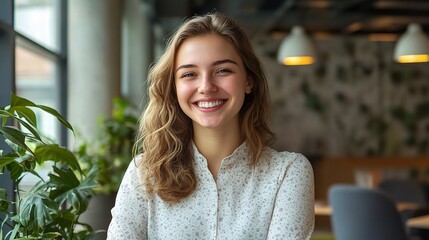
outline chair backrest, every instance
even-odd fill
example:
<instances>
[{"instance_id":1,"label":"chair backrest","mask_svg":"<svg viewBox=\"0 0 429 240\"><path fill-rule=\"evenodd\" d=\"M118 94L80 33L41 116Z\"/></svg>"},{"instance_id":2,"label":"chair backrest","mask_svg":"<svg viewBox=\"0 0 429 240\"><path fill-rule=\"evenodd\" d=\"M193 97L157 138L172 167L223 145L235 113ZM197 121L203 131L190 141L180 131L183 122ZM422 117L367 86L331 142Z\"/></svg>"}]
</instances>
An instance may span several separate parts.
<instances>
[{"instance_id":1,"label":"chair backrest","mask_svg":"<svg viewBox=\"0 0 429 240\"><path fill-rule=\"evenodd\" d=\"M414 203L422 205L427 205L428 203L425 190L425 186L420 182L416 180L406 179L386 179L379 182L378 188L383 191L388 195L396 202L407 202Z\"/></svg>"},{"instance_id":2,"label":"chair backrest","mask_svg":"<svg viewBox=\"0 0 429 240\"><path fill-rule=\"evenodd\" d=\"M407 239L406 229L397 210L393 201L384 193L376 189L365 188L352 185L333 185L329 190L329 202L332 208L332 212L331 221L336 240L403 240Z\"/></svg>"}]
</instances>

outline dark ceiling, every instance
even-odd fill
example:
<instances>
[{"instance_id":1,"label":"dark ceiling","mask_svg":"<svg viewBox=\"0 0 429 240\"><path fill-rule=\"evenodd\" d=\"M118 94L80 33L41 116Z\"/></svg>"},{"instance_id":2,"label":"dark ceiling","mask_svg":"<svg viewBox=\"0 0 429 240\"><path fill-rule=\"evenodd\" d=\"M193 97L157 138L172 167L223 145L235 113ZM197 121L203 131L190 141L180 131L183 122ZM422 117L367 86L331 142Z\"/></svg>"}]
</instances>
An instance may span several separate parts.
<instances>
[{"instance_id":1,"label":"dark ceiling","mask_svg":"<svg viewBox=\"0 0 429 240\"><path fill-rule=\"evenodd\" d=\"M405 31L407 25L412 22L421 24L425 32L429 33L429 0L217 0L155 0L155 19L168 31L172 31L184 18L197 14L202 14L215 10L226 14L234 18L241 24L251 37L268 34L287 33L295 25L302 25L310 35L342 34L353 35L382 34L396 36Z\"/></svg>"}]
</instances>

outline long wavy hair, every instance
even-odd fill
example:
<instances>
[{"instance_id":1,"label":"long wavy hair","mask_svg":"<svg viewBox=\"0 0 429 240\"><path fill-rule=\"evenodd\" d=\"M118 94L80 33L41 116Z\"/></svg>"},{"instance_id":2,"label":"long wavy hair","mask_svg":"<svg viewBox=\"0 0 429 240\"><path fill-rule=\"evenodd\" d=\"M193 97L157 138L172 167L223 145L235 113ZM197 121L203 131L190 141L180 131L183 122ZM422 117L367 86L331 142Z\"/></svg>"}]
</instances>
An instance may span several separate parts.
<instances>
[{"instance_id":1,"label":"long wavy hair","mask_svg":"<svg viewBox=\"0 0 429 240\"><path fill-rule=\"evenodd\" d=\"M193 134L192 121L181 109L178 102L175 88L174 69L175 57L180 46L186 39L205 34L216 34L227 39L232 43L242 60L247 74L253 80L252 92L246 96L239 115L242 136L249 146L249 160L252 164L256 164L260 157L266 142L274 136L267 124L269 101L269 96L267 82L260 63L254 52L250 42L245 33L235 21L219 13L210 13L202 16L195 16L187 20L183 24L170 39L162 56L151 68L148 77L148 93L149 99L147 107L141 117L136 146L143 153L142 160L138 167L148 194L156 194L166 202L176 202L190 195L195 189L197 185L197 178L195 173L192 140Z\"/></svg>"}]
</instances>

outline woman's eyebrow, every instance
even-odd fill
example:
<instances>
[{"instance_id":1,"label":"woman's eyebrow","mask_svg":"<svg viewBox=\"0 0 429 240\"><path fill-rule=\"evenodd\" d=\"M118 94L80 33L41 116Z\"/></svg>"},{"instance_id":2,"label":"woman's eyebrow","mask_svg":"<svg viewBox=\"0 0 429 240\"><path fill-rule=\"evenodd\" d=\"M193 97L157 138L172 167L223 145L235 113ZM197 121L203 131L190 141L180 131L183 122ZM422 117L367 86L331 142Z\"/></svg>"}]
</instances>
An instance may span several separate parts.
<instances>
[{"instance_id":1,"label":"woman's eyebrow","mask_svg":"<svg viewBox=\"0 0 429 240\"><path fill-rule=\"evenodd\" d=\"M237 65L239 65L236 62L230 59L222 59L224 60L219 60L212 63L212 66L220 65L226 63L231 63ZM176 70L176 72L180 70L181 69L188 68L192 68L197 66L194 64L187 64L179 66Z\"/></svg>"},{"instance_id":2,"label":"woman's eyebrow","mask_svg":"<svg viewBox=\"0 0 429 240\"><path fill-rule=\"evenodd\" d=\"M236 62L230 59L222 59L224 60L220 60L216 61L212 64L213 66L218 65L225 63L231 63L237 65L238 65Z\"/></svg>"},{"instance_id":3,"label":"woman's eyebrow","mask_svg":"<svg viewBox=\"0 0 429 240\"><path fill-rule=\"evenodd\" d=\"M188 68L192 68L197 66L194 64L187 64L179 66L176 70L176 72L180 70L181 69Z\"/></svg>"}]
</instances>

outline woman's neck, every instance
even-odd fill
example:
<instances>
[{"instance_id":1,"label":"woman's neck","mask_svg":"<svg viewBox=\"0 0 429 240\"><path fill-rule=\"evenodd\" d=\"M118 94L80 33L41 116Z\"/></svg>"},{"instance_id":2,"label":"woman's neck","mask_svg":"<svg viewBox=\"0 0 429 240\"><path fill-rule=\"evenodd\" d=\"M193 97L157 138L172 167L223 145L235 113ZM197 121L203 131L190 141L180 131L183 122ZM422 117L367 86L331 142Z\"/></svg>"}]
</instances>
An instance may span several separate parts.
<instances>
[{"instance_id":1,"label":"woman's neck","mask_svg":"<svg viewBox=\"0 0 429 240\"><path fill-rule=\"evenodd\" d=\"M209 169L215 180L219 170L222 160L226 157L230 155L240 146L243 141L240 130L238 124L237 127L232 129L214 129L202 128L194 127L194 142L199 151L207 160Z\"/></svg>"}]
</instances>

